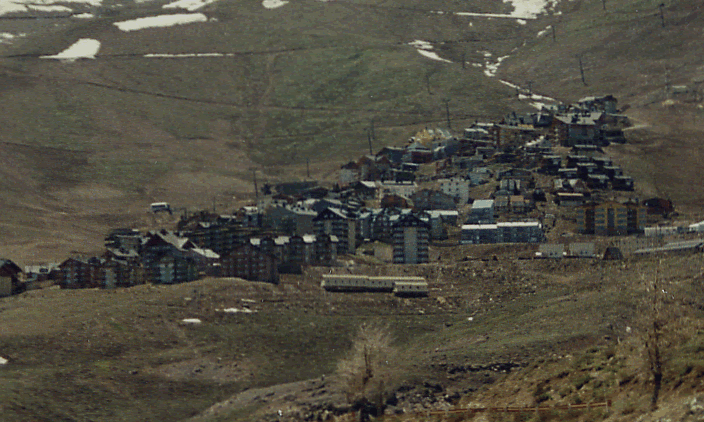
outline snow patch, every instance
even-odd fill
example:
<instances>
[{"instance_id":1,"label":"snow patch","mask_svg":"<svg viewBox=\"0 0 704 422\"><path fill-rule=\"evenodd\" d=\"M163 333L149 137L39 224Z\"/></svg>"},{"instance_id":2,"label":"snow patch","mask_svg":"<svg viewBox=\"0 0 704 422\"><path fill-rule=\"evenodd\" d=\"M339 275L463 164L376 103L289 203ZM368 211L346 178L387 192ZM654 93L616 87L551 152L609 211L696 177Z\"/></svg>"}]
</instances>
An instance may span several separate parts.
<instances>
[{"instance_id":1,"label":"snow patch","mask_svg":"<svg viewBox=\"0 0 704 422\"><path fill-rule=\"evenodd\" d=\"M182 53L176 54L156 53L143 54L143 58L210 58L229 57L233 57L235 53Z\"/></svg>"},{"instance_id":2,"label":"snow patch","mask_svg":"<svg viewBox=\"0 0 704 422\"><path fill-rule=\"evenodd\" d=\"M433 48L432 44L429 42L421 40L414 40L414 41L407 44L417 49L426 50L432 50Z\"/></svg>"},{"instance_id":3,"label":"snow patch","mask_svg":"<svg viewBox=\"0 0 704 422\"><path fill-rule=\"evenodd\" d=\"M14 39L26 36L24 35L26 34L22 33L16 35L11 33L4 32L0 33L0 44L6 43L11 44Z\"/></svg>"},{"instance_id":4,"label":"snow patch","mask_svg":"<svg viewBox=\"0 0 704 422\"><path fill-rule=\"evenodd\" d=\"M93 6L99 6L102 4L102 0L14 0L10 1L4 0L0 0L0 15L15 13L38 12L43 12L47 13L52 12L72 12L72 9L65 5L67 4L77 4Z\"/></svg>"},{"instance_id":5,"label":"snow patch","mask_svg":"<svg viewBox=\"0 0 704 422\"><path fill-rule=\"evenodd\" d=\"M492 63L488 61L487 62L485 67L484 74L489 77L493 77L495 76L502 61L511 56L503 56L498 58L496 62Z\"/></svg>"},{"instance_id":6,"label":"snow patch","mask_svg":"<svg viewBox=\"0 0 704 422\"><path fill-rule=\"evenodd\" d=\"M458 16L480 17L491 18L495 18L518 19L536 19L535 17L515 16L511 14L501 14L485 13L463 12L455 12L454 14Z\"/></svg>"},{"instance_id":7,"label":"snow patch","mask_svg":"<svg viewBox=\"0 0 704 422\"><path fill-rule=\"evenodd\" d=\"M191 324L195 325L200 324L203 322L199 319L197 318L187 318L180 321L185 324Z\"/></svg>"},{"instance_id":8,"label":"snow patch","mask_svg":"<svg viewBox=\"0 0 704 422\"><path fill-rule=\"evenodd\" d=\"M65 6L55 5L38 5L30 4L32 5L27 5L27 9L30 11L43 12L47 13L54 12L66 12L71 13L74 11L70 8Z\"/></svg>"},{"instance_id":9,"label":"snow patch","mask_svg":"<svg viewBox=\"0 0 704 422\"><path fill-rule=\"evenodd\" d=\"M510 82L503 80L499 80L499 82L518 91L518 99L522 101L529 101L529 105L539 110L545 107L549 108L552 105L547 103L557 104L559 101L553 98L546 96L538 94L532 93L522 93L519 91L527 91L519 86Z\"/></svg>"},{"instance_id":10,"label":"snow patch","mask_svg":"<svg viewBox=\"0 0 704 422\"><path fill-rule=\"evenodd\" d=\"M547 34L552 28L552 27L553 26L549 25L545 27L546 28L538 32L536 36L539 38Z\"/></svg>"},{"instance_id":11,"label":"snow patch","mask_svg":"<svg viewBox=\"0 0 704 422\"><path fill-rule=\"evenodd\" d=\"M47 56L39 56L43 59L54 59L72 62L78 59L94 59L102 45L98 40L84 38L77 41L65 50L55 55Z\"/></svg>"},{"instance_id":12,"label":"snow patch","mask_svg":"<svg viewBox=\"0 0 704 422\"><path fill-rule=\"evenodd\" d=\"M422 55L433 60L449 63L452 63L452 61L439 57L437 53L425 50L418 49L417 51Z\"/></svg>"},{"instance_id":13,"label":"snow patch","mask_svg":"<svg viewBox=\"0 0 704 422\"><path fill-rule=\"evenodd\" d=\"M541 101L558 102L556 99L549 97L537 94L531 94L529 99Z\"/></svg>"},{"instance_id":14,"label":"snow patch","mask_svg":"<svg viewBox=\"0 0 704 422\"><path fill-rule=\"evenodd\" d=\"M8 363L8 360L6 358L0 357L0 365L4 365Z\"/></svg>"},{"instance_id":15,"label":"snow patch","mask_svg":"<svg viewBox=\"0 0 704 422\"><path fill-rule=\"evenodd\" d=\"M263 0L262 2L262 6L268 9L273 9L281 7L289 3L288 1L280 0Z\"/></svg>"},{"instance_id":16,"label":"snow patch","mask_svg":"<svg viewBox=\"0 0 704 422\"><path fill-rule=\"evenodd\" d=\"M429 42L421 40L415 40L407 44L415 48L416 48L417 52L427 58L434 60L448 63L452 63L452 61L445 59L441 58L436 52L430 51L435 47Z\"/></svg>"},{"instance_id":17,"label":"snow patch","mask_svg":"<svg viewBox=\"0 0 704 422\"><path fill-rule=\"evenodd\" d=\"M175 14L147 17L114 23L119 29L126 32L151 28L161 28L193 23L203 22L207 22L207 16L201 13L193 13L191 14Z\"/></svg>"},{"instance_id":18,"label":"snow patch","mask_svg":"<svg viewBox=\"0 0 704 422\"><path fill-rule=\"evenodd\" d=\"M254 313L257 311L253 311L247 308L226 308L224 309L216 309L216 311L220 311L226 313Z\"/></svg>"},{"instance_id":19,"label":"snow patch","mask_svg":"<svg viewBox=\"0 0 704 422\"><path fill-rule=\"evenodd\" d=\"M504 80L499 80L499 82L505 85L515 89L516 89L520 88L516 85Z\"/></svg>"},{"instance_id":20,"label":"snow patch","mask_svg":"<svg viewBox=\"0 0 704 422\"><path fill-rule=\"evenodd\" d=\"M84 19L91 19L95 17L95 15L91 13L79 13L81 14L76 14L72 16L73 18Z\"/></svg>"},{"instance_id":21,"label":"snow patch","mask_svg":"<svg viewBox=\"0 0 704 422\"><path fill-rule=\"evenodd\" d=\"M482 13L466 12L455 12L454 14L458 16L467 16L491 18L500 18L517 19L519 24L525 24L527 19L536 19L538 15L542 14L548 10L554 10L554 8L558 2L558 0L504 0L504 3L510 3L515 10L509 14ZM562 12L556 12L557 16Z\"/></svg>"},{"instance_id":22,"label":"snow patch","mask_svg":"<svg viewBox=\"0 0 704 422\"><path fill-rule=\"evenodd\" d=\"M526 25L527 23L528 22L524 19L517 19L516 22L521 25Z\"/></svg>"},{"instance_id":23,"label":"snow patch","mask_svg":"<svg viewBox=\"0 0 704 422\"><path fill-rule=\"evenodd\" d=\"M184 9L190 11L194 11L214 2L218 0L178 0L167 4L161 7L167 9Z\"/></svg>"},{"instance_id":24,"label":"snow patch","mask_svg":"<svg viewBox=\"0 0 704 422\"><path fill-rule=\"evenodd\" d=\"M514 11L510 15L514 17L526 19L536 19L538 15L545 12L549 8L554 8L557 3L557 0L504 0L504 3L509 3L514 7Z\"/></svg>"}]
</instances>

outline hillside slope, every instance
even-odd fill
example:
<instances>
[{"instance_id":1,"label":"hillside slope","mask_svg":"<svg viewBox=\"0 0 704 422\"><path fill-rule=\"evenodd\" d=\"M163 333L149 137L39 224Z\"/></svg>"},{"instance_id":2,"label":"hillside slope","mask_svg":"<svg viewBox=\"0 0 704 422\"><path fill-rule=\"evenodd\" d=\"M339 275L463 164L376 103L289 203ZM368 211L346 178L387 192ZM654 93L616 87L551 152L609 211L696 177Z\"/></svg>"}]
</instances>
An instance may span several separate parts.
<instances>
[{"instance_id":1,"label":"hillside slope","mask_svg":"<svg viewBox=\"0 0 704 422\"><path fill-rule=\"evenodd\" d=\"M223 0L201 9L208 22L123 32L113 23L171 12L156 1L112 9L91 19L57 18L53 26L40 26L30 19L26 25L35 32L1 45L0 87L6 106L0 120L3 129L0 140L22 148L47 148L50 165L28 160L27 170L14 168L18 157L9 154L5 165L24 174L28 184L15 186L42 196L52 210L62 206L75 225L84 225L85 209L92 208L117 220L124 214L139 222L149 201L168 200L180 207L231 206L233 193L245 199L250 191L251 170L257 169L266 179L301 178L300 166L311 159L316 177L325 177L338 164L367 150L366 130L374 124L375 148L402 141L416 129L445 123L445 100L450 100L451 116L457 127L480 118L497 118L512 107L511 89L484 75L482 68L453 63L461 58L453 45L467 45L466 60L482 63L489 47L516 48L526 28L512 19L480 23L468 30L467 18L429 12L430 6L439 10L465 10L460 3L442 2L397 5L382 3L297 1L276 9L267 9L258 2ZM40 58L57 54L81 38L98 40L101 45L95 60L60 61ZM439 55L429 58L409 42L428 40ZM78 247L73 240L59 236L57 255ZM483 5L478 11L505 12L508 5ZM18 215L7 202L6 225L11 225ZM80 160L67 164L65 154L80 156ZM11 240L3 253L15 255ZM511 37L496 37L494 30ZM95 196L81 194L91 190Z\"/></svg>"},{"instance_id":2,"label":"hillside slope","mask_svg":"<svg viewBox=\"0 0 704 422\"><path fill-rule=\"evenodd\" d=\"M147 227L146 205L153 201L171 201L176 207L229 209L251 197L252 170L265 180L304 179L306 159L311 159L313 177L333 179L335 166L368 150L367 131L374 125L374 148L401 143L418 128L446 125L445 106L447 100L454 129L477 119L497 119L511 109L529 109L500 78L567 102L588 94L613 93L641 129L629 132L630 144L611 148L609 152L637 181L641 195L669 196L685 211L698 217L704 190L689 181L697 178L701 121L696 94L702 65L696 42L702 28L699 7L691 0L671 2L663 8L664 28L656 1L562 1L535 19L517 3L439 1L398 3L387 1L293 1L272 9L257 1L219 0L193 12L162 8L162 2L101 6L91 19L1 20L8 31L28 33L0 44L0 85L5 103L0 140L8 147L0 172L18 176L1 180L4 192L19 191L23 195L7 195L0 223L9 235L0 252L22 261L63 257L71 250L91 251L108 228L117 224ZM206 22L124 32L113 24L130 19L176 13L202 13ZM39 58L57 54L83 37L101 42L96 59L67 62ZM676 96L667 102L666 86L686 85L691 93ZM32 223L40 217L52 219L51 230ZM582 83L577 56L582 57L586 86ZM477 16L473 13L515 14L511 17ZM39 243L47 239L56 247L40 250ZM24 158L33 147L42 154Z\"/></svg>"}]
</instances>

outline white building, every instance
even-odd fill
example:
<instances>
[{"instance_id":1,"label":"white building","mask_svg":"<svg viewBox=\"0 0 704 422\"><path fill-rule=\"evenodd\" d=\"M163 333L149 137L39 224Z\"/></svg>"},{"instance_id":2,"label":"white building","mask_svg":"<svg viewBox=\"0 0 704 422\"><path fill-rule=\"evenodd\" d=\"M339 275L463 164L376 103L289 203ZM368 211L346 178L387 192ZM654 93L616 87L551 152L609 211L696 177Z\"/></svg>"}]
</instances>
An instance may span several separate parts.
<instances>
[{"instance_id":1,"label":"white building","mask_svg":"<svg viewBox=\"0 0 704 422\"><path fill-rule=\"evenodd\" d=\"M470 182L463 178L457 177L453 177L448 179L439 179L440 187L441 191L446 194L458 199L458 205L463 205L467 203L469 199L469 188Z\"/></svg>"},{"instance_id":2,"label":"white building","mask_svg":"<svg viewBox=\"0 0 704 422\"><path fill-rule=\"evenodd\" d=\"M418 185L414 182L393 182L390 181L386 182L382 182L379 190L382 197L389 194L402 196L408 198L410 198L416 191Z\"/></svg>"}]
</instances>

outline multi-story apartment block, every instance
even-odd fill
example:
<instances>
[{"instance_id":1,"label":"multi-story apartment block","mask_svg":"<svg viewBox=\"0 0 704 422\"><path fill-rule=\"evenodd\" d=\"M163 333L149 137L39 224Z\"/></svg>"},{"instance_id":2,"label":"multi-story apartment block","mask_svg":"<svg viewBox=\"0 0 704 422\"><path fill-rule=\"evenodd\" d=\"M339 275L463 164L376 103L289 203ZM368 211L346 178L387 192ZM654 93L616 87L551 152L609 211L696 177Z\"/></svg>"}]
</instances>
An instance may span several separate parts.
<instances>
[{"instance_id":1,"label":"multi-story apartment block","mask_svg":"<svg viewBox=\"0 0 704 422\"><path fill-rule=\"evenodd\" d=\"M313 220L317 236L327 235L336 236L339 240L337 247L337 255L341 254L354 253L356 246L356 239L355 234L356 220L349 217L339 209L335 208L327 208L320 212Z\"/></svg>"},{"instance_id":2,"label":"multi-story apartment block","mask_svg":"<svg viewBox=\"0 0 704 422\"><path fill-rule=\"evenodd\" d=\"M221 274L225 277L236 277L254 281L261 281L274 283L278 283L279 278L276 259L272 254L264 252L263 250L251 244L247 244L237 248L225 255L221 257Z\"/></svg>"},{"instance_id":3,"label":"multi-story apartment block","mask_svg":"<svg viewBox=\"0 0 704 422\"><path fill-rule=\"evenodd\" d=\"M405 214L400 217L394 226L393 237L393 262L396 264L416 264L429 262L429 253L428 249L430 228L428 224L417 216L412 214Z\"/></svg>"},{"instance_id":4,"label":"multi-story apartment block","mask_svg":"<svg viewBox=\"0 0 704 422\"><path fill-rule=\"evenodd\" d=\"M607 201L599 204L590 204L580 207L577 211L577 221L579 225L579 230L583 233L607 236L618 235L625 235L644 231L646 209L636 203L629 202L624 204L613 201Z\"/></svg>"}]
</instances>

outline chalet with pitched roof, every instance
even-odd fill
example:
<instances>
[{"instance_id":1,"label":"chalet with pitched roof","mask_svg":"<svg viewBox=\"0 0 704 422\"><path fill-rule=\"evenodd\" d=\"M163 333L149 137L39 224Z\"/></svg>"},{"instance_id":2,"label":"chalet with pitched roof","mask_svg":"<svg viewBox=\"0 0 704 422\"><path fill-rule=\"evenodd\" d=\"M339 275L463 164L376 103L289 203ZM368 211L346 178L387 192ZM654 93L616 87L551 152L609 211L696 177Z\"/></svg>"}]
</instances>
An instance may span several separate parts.
<instances>
[{"instance_id":1,"label":"chalet with pitched roof","mask_svg":"<svg viewBox=\"0 0 704 422\"><path fill-rule=\"evenodd\" d=\"M589 144L596 145L600 145L603 143L602 136L602 126L604 123L604 115L600 112L580 112L572 114L560 114L556 115L553 121L553 128L560 144L564 146L573 146L579 144L585 145Z\"/></svg>"},{"instance_id":2,"label":"chalet with pitched roof","mask_svg":"<svg viewBox=\"0 0 704 422\"><path fill-rule=\"evenodd\" d=\"M19 277L23 270L15 263L8 259L0 259L0 297L10 296L10 295L19 293L25 290L25 285L21 282Z\"/></svg>"}]
</instances>

